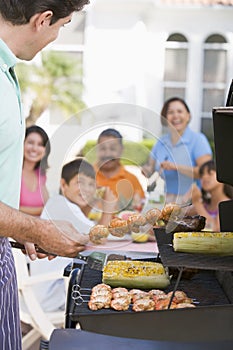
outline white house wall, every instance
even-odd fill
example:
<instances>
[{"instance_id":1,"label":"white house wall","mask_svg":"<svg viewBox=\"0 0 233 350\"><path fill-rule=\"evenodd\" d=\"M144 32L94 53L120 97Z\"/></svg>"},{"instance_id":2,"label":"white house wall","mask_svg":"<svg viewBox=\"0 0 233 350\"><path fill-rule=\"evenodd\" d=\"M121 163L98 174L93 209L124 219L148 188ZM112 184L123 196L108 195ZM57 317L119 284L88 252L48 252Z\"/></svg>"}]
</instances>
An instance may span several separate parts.
<instances>
[{"instance_id":1,"label":"white house wall","mask_svg":"<svg viewBox=\"0 0 233 350\"><path fill-rule=\"evenodd\" d=\"M151 109L158 114L163 103L163 78L165 45L167 37L172 33L179 32L186 36L189 42L189 54L187 84L186 99L191 108L192 114L192 125L194 129L200 130L201 100L202 95L201 86L203 60L202 49L202 44L209 35L216 33L224 35L229 42L231 47L229 54L228 73L228 82L233 76L232 53L233 9L229 7L187 7L155 6L153 1L122 1L96 0L94 5L87 14L87 25L85 37L84 63L85 101L90 106L114 102L133 103Z\"/></svg>"}]
</instances>

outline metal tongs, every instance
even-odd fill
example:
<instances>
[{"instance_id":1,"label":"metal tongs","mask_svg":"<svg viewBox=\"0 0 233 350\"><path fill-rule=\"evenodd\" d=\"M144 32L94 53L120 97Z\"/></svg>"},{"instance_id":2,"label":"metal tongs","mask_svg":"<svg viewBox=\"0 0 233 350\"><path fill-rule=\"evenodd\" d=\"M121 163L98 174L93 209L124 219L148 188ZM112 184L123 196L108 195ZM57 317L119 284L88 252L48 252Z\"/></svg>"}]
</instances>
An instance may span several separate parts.
<instances>
[{"instance_id":1,"label":"metal tongs","mask_svg":"<svg viewBox=\"0 0 233 350\"><path fill-rule=\"evenodd\" d=\"M131 258L124 256L126 255L118 254L107 254L102 252L94 251L96 252L92 252L88 255L83 255L80 253L73 259L80 260L85 264L86 263L90 269L99 270L97 271L102 271L106 263L110 260L131 260ZM25 251L25 249L24 245L18 242L14 241L10 241L12 248L20 249ZM35 245L36 251L43 254L57 256L56 254L50 253Z\"/></svg>"}]
</instances>

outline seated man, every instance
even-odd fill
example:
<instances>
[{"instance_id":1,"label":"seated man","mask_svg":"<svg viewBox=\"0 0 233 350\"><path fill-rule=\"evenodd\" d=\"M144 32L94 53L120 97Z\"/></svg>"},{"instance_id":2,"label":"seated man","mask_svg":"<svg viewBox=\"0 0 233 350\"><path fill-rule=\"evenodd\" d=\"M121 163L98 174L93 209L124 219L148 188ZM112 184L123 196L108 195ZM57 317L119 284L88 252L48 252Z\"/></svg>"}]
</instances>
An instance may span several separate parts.
<instances>
[{"instance_id":1,"label":"seated man","mask_svg":"<svg viewBox=\"0 0 233 350\"><path fill-rule=\"evenodd\" d=\"M121 163L121 159L123 148L122 135L117 130L109 128L105 130L99 135L97 143L97 163L95 164L96 180L98 186L109 186L118 199L118 210L120 211L128 209L135 210L139 210L142 208L142 204L145 197L143 189L139 181L136 176L126 170L124 166Z\"/></svg>"}]
</instances>

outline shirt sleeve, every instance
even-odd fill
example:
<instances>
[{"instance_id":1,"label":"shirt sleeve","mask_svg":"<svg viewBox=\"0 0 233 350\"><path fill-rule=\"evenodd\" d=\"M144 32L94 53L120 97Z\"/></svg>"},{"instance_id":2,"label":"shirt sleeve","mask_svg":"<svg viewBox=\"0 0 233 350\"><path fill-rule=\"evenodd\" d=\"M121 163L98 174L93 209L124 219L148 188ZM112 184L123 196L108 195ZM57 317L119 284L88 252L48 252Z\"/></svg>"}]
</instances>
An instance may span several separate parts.
<instances>
[{"instance_id":1,"label":"shirt sleeve","mask_svg":"<svg viewBox=\"0 0 233 350\"><path fill-rule=\"evenodd\" d=\"M193 156L195 160L202 156L207 155L212 155L212 151L209 143L205 135L201 133L198 133L197 136L196 140L194 144L193 152Z\"/></svg>"}]
</instances>

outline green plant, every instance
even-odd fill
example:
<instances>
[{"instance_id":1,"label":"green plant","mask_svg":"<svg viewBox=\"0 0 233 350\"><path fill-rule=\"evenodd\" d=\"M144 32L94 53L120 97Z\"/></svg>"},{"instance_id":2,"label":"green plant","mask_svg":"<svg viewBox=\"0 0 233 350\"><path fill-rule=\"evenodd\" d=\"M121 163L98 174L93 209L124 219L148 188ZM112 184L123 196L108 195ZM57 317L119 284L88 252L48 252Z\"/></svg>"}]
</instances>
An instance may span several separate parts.
<instances>
[{"instance_id":1,"label":"green plant","mask_svg":"<svg viewBox=\"0 0 233 350\"><path fill-rule=\"evenodd\" d=\"M50 51L46 51L42 53L41 64L33 64L19 63L16 68L16 70L23 97L31 100L28 116L26 118L27 125L35 124L36 121L45 110L53 106L58 107L65 116L68 116L76 114L86 106L82 100L83 85L81 80L82 74L82 64L80 60L65 53Z\"/></svg>"}]
</instances>

